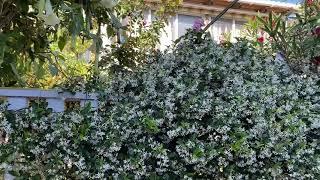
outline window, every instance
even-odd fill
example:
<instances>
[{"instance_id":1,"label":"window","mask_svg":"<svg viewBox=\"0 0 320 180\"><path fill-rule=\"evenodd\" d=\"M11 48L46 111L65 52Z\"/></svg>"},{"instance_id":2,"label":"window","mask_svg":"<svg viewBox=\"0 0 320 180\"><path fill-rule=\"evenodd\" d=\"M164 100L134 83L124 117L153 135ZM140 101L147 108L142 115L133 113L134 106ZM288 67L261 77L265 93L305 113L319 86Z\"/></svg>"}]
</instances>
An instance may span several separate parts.
<instances>
[{"instance_id":1,"label":"window","mask_svg":"<svg viewBox=\"0 0 320 180\"><path fill-rule=\"evenodd\" d=\"M223 19L216 21L212 26L212 34L211 34L212 36L215 41L220 42L221 38L222 38L224 33L231 33L232 31L233 20Z\"/></svg>"},{"instance_id":2,"label":"window","mask_svg":"<svg viewBox=\"0 0 320 180\"><path fill-rule=\"evenodd\" d=\"M202 18L197 16L181 15L179 13L178 18L178 37L179 37L185 34L187 29L190 28L192 28L193 25L195 20L200 18Z\"/></svg>"},{"instance_id":3,"label":"window","mask_svg":"<svg viewBox=\"0 0 320 180\"><path fill-rule=\"evenodd\" d=\"M144 15L144 20L146 24L146 25L150 25L152 22L156 20L156 16L155 11L151 10L145 10L144 13L143 17Z\"/></svg>"},{"instance_id":4,"label":"window","mask_svg":"<svg viewBox=\"0 0 320 180\"><path fill-rule=\"evenodd\" d=\"M240 37L242 28L243 28L243 25L247 22L243 21L235 21L235 31L233 36L236 37Z\"/></svg>"}]
</instances>

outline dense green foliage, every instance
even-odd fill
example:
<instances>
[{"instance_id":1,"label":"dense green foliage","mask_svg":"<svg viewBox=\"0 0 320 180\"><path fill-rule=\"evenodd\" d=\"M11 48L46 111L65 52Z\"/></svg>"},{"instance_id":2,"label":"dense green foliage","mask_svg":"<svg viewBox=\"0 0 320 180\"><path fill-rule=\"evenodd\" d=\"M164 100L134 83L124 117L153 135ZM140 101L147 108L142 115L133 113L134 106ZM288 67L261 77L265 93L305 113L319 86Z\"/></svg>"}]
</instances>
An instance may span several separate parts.
<instances>
[{"instance_id":1,"label":"dense green foliage","mask_svg":"<svg viewBox=\"0 0 320 180\"><path fill-rule=\"evenodd\" d=\"M320 114L319 109L320 91L318 75L304 71L296 75L291 62L308 62L298 63L300 70L308 66L310 61L317 67L320 63L318 51L320 34L319 17L319 6L316 0L305 1L304 12L299 12L291 23L284 23L284 17L272 14L266 19L258 18L250 21L252 38L241 39L236 43L225 42L219 45L211 41L210 37L200 31L200 26L181 37L173 47L162 53L155 53L154 49L159 41L159 35L166 22L166 16L177 8L180 0L163 0L157 11L155 20L147 26L143 21L143 16L146 6L142 0L119 2L110 0L76 1L62 0L19 1L8 0L0 2L0 53L0 85L11 86L18 82L25 86L50 87L59 83L69 91L96 89L100 90L99 110L92 112L89 106L81 109L76 108L63 113L54 113L47 109L44 101L17 112L8 111L4 102L0 106L0 174L6 172L22 179L239 179L320 179ZM106 53L98 64L101 48L101 24L107 24L107 33L109 37L116 37L117 41L105 49ZM97 73L98 65L109 77L110 69L114 72L111 80L101 82ZM83 52L88 50L97 54L88 65L81 57ZM275 58L270 55L280 50L284 58ZM117 19L119 19L130 19L124 28ZM262 30L270 35L267 43L263 34L257 34ZM120 34L125 41L119 42Z\"/></svg>"},{"instance_id":2,"label":"dense green foliage","mask_svg":"<svg viewBox=\"0 0 320 180\"><path fill-rule=\"evenodd\" d=\"M276 52L274 53L280 52L292 69L298 72L309 70L317 72L317 67L320 63L320 7L319 0L307 0L302 3L300 8L297 12L285 14L278 14L270 13L268 17L258 17L252 20L247 23L247 31L246 36L254 40L258 48L269 53ZM309 65L308 69L305 65Z\"/></svg>"},{"instance_id":3,"label":"dense green foliage","mask_svg":"<svg viewBox=\"0 0 320 180\"><path fill-rule=\"evenodd\" d=\"M295 75L289 70L285 62L264 55L258 52L245 41L241 41L228 47L220 46L198 33L190 32L173 50L149 59L150 64L136 72L116 76L101 96L99 112L92 113L87 109L59 114L54 114L35 107L24 112L13 114L1 109L0 129L9 139L0 146L1 167L10 171L17 176L62 179L87 179L112 177L116 179L202 179L318 179L320 175L320 140L319 88L317 76Z\"/></svg>"}]
</instances>

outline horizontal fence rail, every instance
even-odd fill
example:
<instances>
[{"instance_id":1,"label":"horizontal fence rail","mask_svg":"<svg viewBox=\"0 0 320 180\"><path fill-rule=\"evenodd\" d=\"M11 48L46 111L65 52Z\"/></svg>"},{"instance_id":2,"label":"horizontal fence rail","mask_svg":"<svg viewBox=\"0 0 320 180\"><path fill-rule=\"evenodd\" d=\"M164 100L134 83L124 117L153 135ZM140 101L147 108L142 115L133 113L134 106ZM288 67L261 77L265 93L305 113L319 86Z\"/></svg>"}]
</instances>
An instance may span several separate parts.
<instances>
[{"instance_id":1,"label":"horizontal fence rail","mask_svg":"<svg viewBox=\"0 0 320 180\"><path fill-rule=\"evenodd\" d=\"M97 93L90 93L76 92L75 94L68 92L64 92L56 90L29 89L2 88L0 88L0 99L8 102L8 110L18 110L23 109L28 107L30 103L38 100L42 100L48 102L48 108L52 108L53 112L62 112L69 108L79 107L83 107L88 103L90 103L93 110L96 110L98 107Z\"/></svg>"}]
</instances>

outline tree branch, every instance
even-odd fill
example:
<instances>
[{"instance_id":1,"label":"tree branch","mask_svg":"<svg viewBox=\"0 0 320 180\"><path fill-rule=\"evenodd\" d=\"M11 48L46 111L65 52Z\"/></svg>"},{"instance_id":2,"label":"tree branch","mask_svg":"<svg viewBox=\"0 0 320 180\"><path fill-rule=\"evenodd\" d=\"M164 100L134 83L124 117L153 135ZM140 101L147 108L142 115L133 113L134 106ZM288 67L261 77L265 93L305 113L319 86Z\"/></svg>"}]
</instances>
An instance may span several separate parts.
<instances>
[{"instance_id":1,"label":"tree branch","mask_svg":"<svg viewBox=\"0 0 320 180\"><path fill-rule=\"evenodd\" d=\"M6 8L3 3L1 8L3 8L0 13L0 17L2 20L0 22L0 31L3 28L14 19L15 15L16 17L17 12L14 5L10 5L8 4Z\"/></svg>"}]
</instances>

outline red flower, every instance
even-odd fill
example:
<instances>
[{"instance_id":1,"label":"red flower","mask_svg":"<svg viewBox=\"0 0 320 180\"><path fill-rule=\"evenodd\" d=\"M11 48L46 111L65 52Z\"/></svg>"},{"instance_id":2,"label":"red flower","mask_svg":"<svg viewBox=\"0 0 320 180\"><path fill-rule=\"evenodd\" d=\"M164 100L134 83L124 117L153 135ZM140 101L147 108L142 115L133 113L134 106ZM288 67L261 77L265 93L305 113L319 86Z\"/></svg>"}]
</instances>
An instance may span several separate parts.
<instances>
[{"instance_id":1,"label":"red flower","mask_svg":"<svg viewBox=\"0 0 320 180\"><path fill-rule=\"evenodd\" d=\"M264 41L264 37L262 36L258 38L257 37L257 41L260 43L263 43Z\"/></svg>"},{"instance_id":2,"label":"red flower","mask_svg":"<svg viewBox=\"0 0 320 180\"><path fill-rule=\"evenodd\" d=\"M312 5L313 4L313 0L306 0L308 6Z\"/></svg>"}]
</instances>

